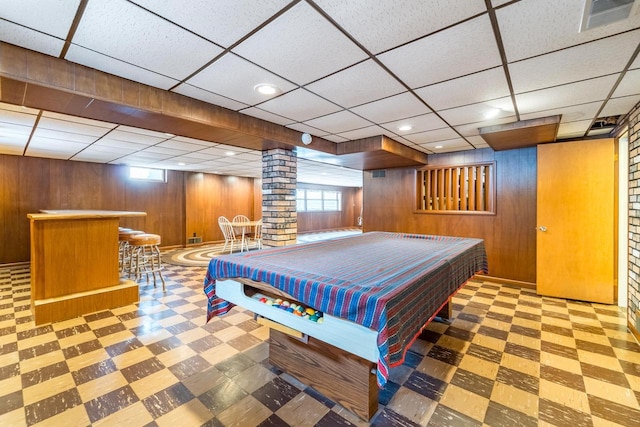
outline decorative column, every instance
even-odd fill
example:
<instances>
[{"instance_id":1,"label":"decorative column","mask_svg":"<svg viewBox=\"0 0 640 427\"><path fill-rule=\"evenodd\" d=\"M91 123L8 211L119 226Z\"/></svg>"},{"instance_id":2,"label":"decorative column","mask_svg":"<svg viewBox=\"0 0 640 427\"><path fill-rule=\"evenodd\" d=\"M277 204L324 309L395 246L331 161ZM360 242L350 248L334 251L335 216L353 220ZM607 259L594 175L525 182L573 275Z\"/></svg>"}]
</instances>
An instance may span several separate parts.
<instances>
[{"instance_id":1,"label":"decorative column","mask_svg":"<svg viewBox=\"0 0 640 427\"><path fill-rule=\"evenodd\" d=\"M628 120L629 178L629 204L628 223L629 231L628 236L629 240L628 257L628 320L629 326L636 327L634 334L637 339L640 335L639 325L640 321L637 310L640 309L640 102L631 110ZM619 236L621 239L627 236Z\"/></svg>"},{"instance_id":2,"label":"decorative column","mask_svg":"<svg viewBox=\"0 0 640 427\"><path fill-rule=\"evenodd\" d=\"M283 246L297 243L297 235L296 187L297 179L297 163L296 150L278 149L267 150L262 152L262 217L263 221L262 234L262 242L264 246Z\"/></svg>"}]
</instances>

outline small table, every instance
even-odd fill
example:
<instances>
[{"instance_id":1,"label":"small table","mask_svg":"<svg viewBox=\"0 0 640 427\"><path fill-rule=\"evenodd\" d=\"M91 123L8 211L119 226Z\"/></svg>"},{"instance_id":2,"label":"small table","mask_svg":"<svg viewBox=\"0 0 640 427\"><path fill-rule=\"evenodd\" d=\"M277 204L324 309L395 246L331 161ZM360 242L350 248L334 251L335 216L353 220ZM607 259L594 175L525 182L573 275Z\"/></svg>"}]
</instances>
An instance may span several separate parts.
<instances>
[{"instance_id":1,"label":"small table","mask_svg":"<svg viewBox=\"0 0 640 427\"><path fill-rule=\"evenodd\" d=\"M241 251L242 253L244 248L245 242L245 237L246 229L248 228L257 226L261 221L262 220L252 220L250 221L239 221L233 222L231 223L234 228L242 228ZM248 243L247 246L247 250L249 250L248 247Z\"/></svg>"}]
</instances>

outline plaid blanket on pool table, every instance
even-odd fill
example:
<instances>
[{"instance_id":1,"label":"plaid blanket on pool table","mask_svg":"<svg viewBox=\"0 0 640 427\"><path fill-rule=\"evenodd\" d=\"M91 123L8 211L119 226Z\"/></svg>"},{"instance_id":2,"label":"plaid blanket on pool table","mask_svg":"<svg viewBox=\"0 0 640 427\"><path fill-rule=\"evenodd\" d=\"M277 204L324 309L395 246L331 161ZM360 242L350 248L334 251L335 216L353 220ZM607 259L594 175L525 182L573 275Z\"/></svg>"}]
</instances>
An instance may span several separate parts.
<instances>
[{"instance_id":1,"label":"plaid blanket on pool table","mask_svg":"<svg viewBox=\"0 0 640 427\"><path fill-rule=\"evenodd\" d=\"M267 283L289 294L302 303L328 314L355 322L378 332L377 342L380 354L377 372L378 383L381 388L387 381L389 367L401 364L407 349L422 329L457 290L475 273L488 273L486 254L483 241L479 239L426 235L380 232L369 232L362 235L221 256L211 259L204 283L204 290L208 298L207 322L214 316L226 313L233 305L215 295L215 279L244 278Z\"/></svg>"}]
</instances>

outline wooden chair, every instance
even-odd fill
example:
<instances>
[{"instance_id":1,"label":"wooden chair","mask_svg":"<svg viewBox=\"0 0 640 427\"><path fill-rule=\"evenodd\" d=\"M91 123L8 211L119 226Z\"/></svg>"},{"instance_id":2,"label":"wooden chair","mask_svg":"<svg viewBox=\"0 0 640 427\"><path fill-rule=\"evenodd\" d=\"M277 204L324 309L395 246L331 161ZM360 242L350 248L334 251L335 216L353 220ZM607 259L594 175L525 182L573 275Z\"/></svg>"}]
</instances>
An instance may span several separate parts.
<instances>
[{"instance_id":1,"label":"wooden chair","mask_svg":"<svg viewBox=\"0 0 640 427\"><path fill-rule=\"evenodd\" d=\"M224 216L220 216L218 219L218 222L225 239L225 244L222 250L223 253L226 249L228 244L230 244L230 254L233 250L233 246L236 241L236 236L234 228L231 222Z\"/></svg>"},{"instance_id":2,"label":"wooden chair","mask_svg":"<svg viewBox=\"0 0 640 427\"><path fill-rule=\"evenodd\" d=\"M255 241L257 250L258 249L262 249L262 239L261 241L262 235L262 219L260 219L256 225L254 231L253 240Z\"/></svg>"},{"instance_id":3,"label":"wooden chair","mask_svg":"<svg viewBox=\"0 0 640 427\"><path fill-rule=\"evenodd\" d=\"M252 239L254 234L252 231L248 231L246 227L242 226L238 227L234 225L234 230L236 234L242 236L243 240L241 242L241 252L245 247L248 251L248 240ZM247 222L251 221L247 216L243 215L237 215L231 220L232 224Z\"/></svg>"}]
</instances>

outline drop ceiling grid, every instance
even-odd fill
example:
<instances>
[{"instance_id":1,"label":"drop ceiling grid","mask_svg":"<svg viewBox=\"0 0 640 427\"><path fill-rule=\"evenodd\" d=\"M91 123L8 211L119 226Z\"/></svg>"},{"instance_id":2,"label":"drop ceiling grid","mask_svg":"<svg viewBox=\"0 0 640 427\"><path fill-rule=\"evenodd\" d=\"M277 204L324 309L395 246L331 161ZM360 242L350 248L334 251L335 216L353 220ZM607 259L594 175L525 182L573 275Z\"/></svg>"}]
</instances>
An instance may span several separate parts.
<instances>
[{"instance_id":1,"label":"drop ceiling grid","mask_svg":"<svg viewBox=\"0 0 640 427\"><path fill-rule=\"evenodd\" d=\"M514 120L509 91L484 1L382 2L374 7L366 0L266 1L249 5L231 0L220 0L214 9L204 0L180 4L149 0L89 2L65 59L164 89L177 85L173 91L339 143L350 139L383 134L409 146L439 142L430 140L444 128L440 142L455 141L461 134L475 147L477 127ZM608 102L606 98L640 38L640 13L626 22L576 33L583 0L545 0L509 2L493 0L498 24L521 118L564 110L563 123L593 120L594 110L620 115L638 97L640 58L636 58ZM0 8L0 40L57 55L79 1L67 2L55 22L25 11L21 0L8 0ZM275 80L284 94L264 101L245 82L261 78ZM482 116L482 108L500 106L502 116L487 121ZM408 133L399 132L398 125L413 121L414 128ZM161 139L147 141L142 138L131 142L159 147ZM129 146L130 150L154 152L158 150ZM232 50L210 63L225 47ZM7 109L0 111L0 122L6 119ZM129 49L131 39L136 41L136 49ZM432 115L427 105L439 113ZM193 76L194 71L211 63ZM394 74L388 74L381 64Z\"/></svg>"}]
</instances>

